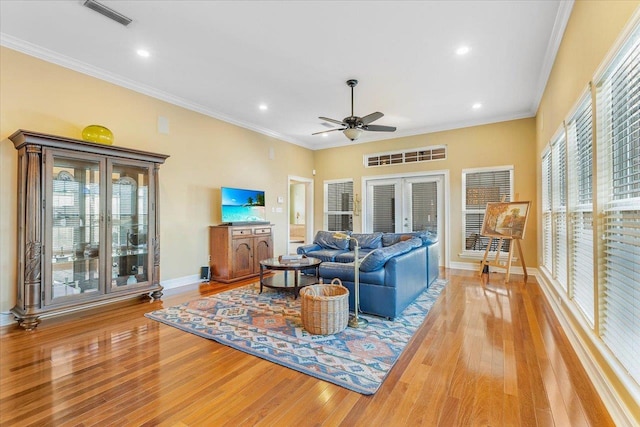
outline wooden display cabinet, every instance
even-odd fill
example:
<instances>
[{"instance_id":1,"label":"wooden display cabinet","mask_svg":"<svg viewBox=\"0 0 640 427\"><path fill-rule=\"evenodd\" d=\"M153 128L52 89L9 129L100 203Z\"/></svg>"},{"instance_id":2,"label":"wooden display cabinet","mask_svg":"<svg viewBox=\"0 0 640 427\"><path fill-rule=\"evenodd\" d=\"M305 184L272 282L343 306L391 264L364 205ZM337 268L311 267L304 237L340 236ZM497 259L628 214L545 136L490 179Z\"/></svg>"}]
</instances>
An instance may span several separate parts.
<instances>
[{"instance_id":1,"label":"wooden display cabinet","mask_svg":"<svg viewBox=\"0 0 640 427\"><path fill-rule=\"evenodd\" d=\"M226 283L260 275L260 261L273 257L272 225L239 225L233 226L221 225L210 227L210 253L211 261L210 265L211 279Z\"/></svg>"},{"instance_id":2,"label":"wooden display cabinet","mask_svg":"<svg viewBox=\"0 0 640 427\"><path fill-rule=\"evenodd\" d=\"M118 299L141 294L161 298L159 232L158 169L168 156L27 131L20 130L9 137L18 151L18 262L17 304L11 311L21 326L28 330L34 329L43 316L80 310Z\"/></svg>"}]
</instances>

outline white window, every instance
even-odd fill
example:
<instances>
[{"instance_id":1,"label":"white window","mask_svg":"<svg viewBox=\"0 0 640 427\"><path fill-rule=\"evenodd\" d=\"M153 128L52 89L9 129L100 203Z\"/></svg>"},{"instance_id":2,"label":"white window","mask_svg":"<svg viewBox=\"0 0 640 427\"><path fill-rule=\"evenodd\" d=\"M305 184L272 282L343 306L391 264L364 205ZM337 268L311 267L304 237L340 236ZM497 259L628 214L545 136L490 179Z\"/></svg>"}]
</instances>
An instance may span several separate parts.
<instances>
[{"instance_id":1,"label":"white window","mask_svg":"<svg viewBox=\"0 0 640 427\"><path fill-rule=\"evenodd\" d=\"M564 131L552 144L551 148L552 190L552 195L551 199L554 236L552 244L553 248L553 276L561 287L566 290L567 286L567 192L566 184L567 182L567 165L566 141Z\"/></svg>"},{"instance_id":2,"label":"white window","mask_svg":"<svg viewBox=\"0 0 640 427\"><path fill-rule=\"evenodd\" d=\"M542 162L542 214L543 232L542 265L550 276L555 279L554 284L567 292L568 286L568 255L567 192L567 147L565 130L564 125L554 138L549 148L543 153Z\"/></svg>"},{"instance_id":3,"label":"white window","mask_svg":"<svg viewBox=\"0 0 640 427\"><path fill-rule=\"evenodd\" d=\"M364 155L364 163L365 167L389 166L391 165L412 163L419 162L428 162L438 160L445 160L447 157L447 147L443 145L439 146L433 146L401 151L378 153Z\"/></svg>"},{"instance_id":4,"label":"white window","mask_svg":"<svg viewBox=\"0 0 640 427\"><path fill-rule=\"evenodd\" d=\"M513 200L513 166L503 166L501 167L463 170L462 175L463 186L462 191L463 198L462 225L464 232L462 246L464 255L476 256L484 254L489 238L479 236L482 226L487 203L504 201L508 202ZM509 240L502 247L502 252L509 252ZM491 250L496 250L499 239L494 239Z\"/></svg>"},{"instance_id":5,"label":"white window","mask_svg":"<svg viewBox=\"0 0 640 427\"><path fill-rule=\"evenodd\" d=\"M589 92L586 97L581 101L575 113L569 120L567 124L568 173L569 241L569 296L584 314L590 325L594 325L595 312L594 301L593 234L593 181L592 177L593 161L592 102Z\"/></svg>"},{"instance_id":6,"label":"white window","mask_svg":"<svg viewBox=\"0 0 640 427\"><path fill-rule=\"evenodd\" d=\"M603 74L596 82L597 154L598 185L597 190L598 212L598 281L601 288L599 333L605 343L636 382L640 383L640 284L640 28L636 27L633 33Z\"/></svg>"},{"instance_id":7,"label":"white window","mask_svg":"<svg viewBox=\"0 0 640 427\"><path fill-rule=\"evenodd\" d=\"M553 216L551 199L552 191L551 155L550 148L543 153L542 162L542 223L543 227L542 252L542 266L546 268L550 273L553 269Z\"/></svg>"},{"instance_id":8,"label":"white window","mask_svg":"<svg viewBox=\"0 0 640 427\"><path fill-rule=\"evenodd\" d=\"M335 180L333 181L325 181L324 186L324 229L328 231L353 231L353 180Z\"/></svg>"}]
</instances>

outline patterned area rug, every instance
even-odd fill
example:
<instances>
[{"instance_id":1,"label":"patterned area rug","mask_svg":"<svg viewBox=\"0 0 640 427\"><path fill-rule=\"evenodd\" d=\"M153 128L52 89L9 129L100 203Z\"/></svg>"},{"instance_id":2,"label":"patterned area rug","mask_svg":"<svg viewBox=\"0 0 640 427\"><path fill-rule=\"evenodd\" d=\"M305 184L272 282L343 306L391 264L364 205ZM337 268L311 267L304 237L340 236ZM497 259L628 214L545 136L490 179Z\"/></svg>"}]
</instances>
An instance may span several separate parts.
<instances>
[{"instance_id":1,"label":"patterned area rug","mask_svg":"<svg viewBox=\"0 0 640 427\"><path fill-rule=\"evenodd\" d=\"M259 285L254 284L145 314L149 318L220 343L284 366L363 394L372 394L376 392L438 297L447 282L443 280L437 280L397 318L391 321L373 316L364 316L370 323L364 328L358 329L348 328L334 335L312 335L303 329L300 314L300 299L294 299L291 293L267 289L260 295Z\"/></svg>"}]
</instances>

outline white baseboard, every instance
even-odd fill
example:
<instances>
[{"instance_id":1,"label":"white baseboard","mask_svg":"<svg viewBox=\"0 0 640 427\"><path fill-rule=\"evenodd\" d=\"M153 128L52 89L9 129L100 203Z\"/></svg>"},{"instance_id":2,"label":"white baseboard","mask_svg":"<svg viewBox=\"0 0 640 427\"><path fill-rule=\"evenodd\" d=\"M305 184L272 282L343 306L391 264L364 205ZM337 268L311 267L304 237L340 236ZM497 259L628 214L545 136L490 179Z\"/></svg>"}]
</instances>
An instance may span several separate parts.
<instances>
[{"instance_id":1,"label":"white baseboard","mask_svg":"<svg viewBox=\"0 0 640 427\"><path fill-rule=\"evenodd\" d=\"M188 285L190 285L201 282L200 276L196 274L192 275L178 278L166 280L167 281L161 281L161 285L164 287L164 290L169 290L179 288Z\"/></svg>"},{"instance_id":2,"label":"white baseboard","mask_svg":"<svg viewBox=\"0 0 640 427\"><path fill-rule=\"evenodd\" d=\"M538 281L546 299L553 311L578 358L612 418L616 426L625 426L632 427L637 425L633 415L630 410L623 402L624 400L612 386L603 369L589 350L589 345L574 328L581 327L577 319L579 314L572 312L571 301L567 302L548 280L547 276L541 273L537 275ZM636 384L626 380L617 374L620 370L611 365L617 363L613 361L606 369L610 371L614 371L621 382L626 384L630 394L637 396L638 391L631 391L632 387L638 389ZM593 333L587 332L591 344L607 359L606 352L602 344L592 337Z\"/></svg>"},{"instance_id":3,"label":"white baseboard","mask_svg":"<svg viewBox=\"0 0 640 427\"><path fill-rule=\"evenodd\" d=\"M450 268L454 269L474 271L479 271L480 267L480 261L476 262L450 262ZM523 275L525 270L520 266L512 266L510 270L511 274L516 274ZM539 273L536 268L527 267L527 271L528 275L537 277ZM489 266L490 272L495 272L504 273L505 269L504 268Z\"/></svg>"},{"instance_id":4,"label":"white baseboard","mask_svg":"<svg viewBox=\"0 0 640 427\"><path fill-rule=\"evenodd\" d=\"M161 284L164 288L164 292L168 291L172 294L178 293L181 291L185 291L190 289L179 289L191 285L198 285L201 281L200 276L196 274L194 275L186 276L178 278L161 281ZM0 313L0 327L9 325L13 323L17 323L12 313ZM69 314L67 312L60 314ZM108 304L108 301L104 302Z\"/></svg>"},{"instance_id":5,"label":"white baseboard","mask_svg":"<svg viewBox=\"0 0 640 427\"><path fill-rule=\"evenodd\" d=\"M0 327L3 326L9 325L15 322L15 320L13 314L9 313L1 313L0 316Z\"/></svg>"}]
</instances>

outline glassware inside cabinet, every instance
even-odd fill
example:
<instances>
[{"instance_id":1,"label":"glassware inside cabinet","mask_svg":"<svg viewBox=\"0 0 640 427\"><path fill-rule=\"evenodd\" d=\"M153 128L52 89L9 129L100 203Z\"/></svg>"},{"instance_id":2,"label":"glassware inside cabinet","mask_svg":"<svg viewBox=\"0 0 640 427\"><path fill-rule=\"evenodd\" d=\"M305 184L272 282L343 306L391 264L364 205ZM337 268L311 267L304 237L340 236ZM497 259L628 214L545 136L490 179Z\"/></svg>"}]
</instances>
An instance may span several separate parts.
<instances>
[{"instance_id":1,"label":"glassware inside cabinet","mask_svg":"<svg viewBox=\"0 0 640 427\"><path fill-rule=\"evenodd\" d=\"M52 288L51 297L53 299L100 291L100 256L99 252L101 231L100 226L100 163L96 161L69 158L54 156L53 168L51 216L52 220L51 235L51 280Z\"/></svg>"},{"instance_id":2,"label":"glassware inside cabinet","mask_svg":"<svg viewBox=\"0 0 640 427\"><path fill-rule=\"evenodd\" d=\"M111 226L112 259L111 280L112 288L125 287L148 281L149 251L149 170L145 167L114 163L112 171Z\"/></svg>"}]
</instances>

